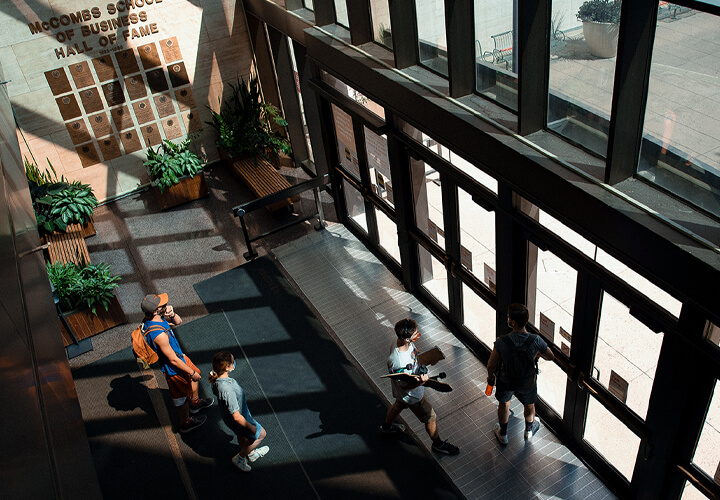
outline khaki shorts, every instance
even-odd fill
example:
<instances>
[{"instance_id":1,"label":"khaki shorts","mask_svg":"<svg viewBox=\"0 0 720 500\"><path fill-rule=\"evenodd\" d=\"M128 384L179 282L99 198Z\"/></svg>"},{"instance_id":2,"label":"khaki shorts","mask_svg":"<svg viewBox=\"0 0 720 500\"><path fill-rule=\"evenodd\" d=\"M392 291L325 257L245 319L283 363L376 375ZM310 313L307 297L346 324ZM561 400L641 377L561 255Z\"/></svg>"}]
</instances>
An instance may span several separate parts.
<instances>
[{"instance_id":1,"label":"khaki shorts","mask_svg":"<svg viewBox=\"0 0 720 500\"><path fill-rule=\"evenodd\" d=\"M426 424L436 420L436 414L430 403L424 395L421 400L413 404L406 403L399 399L396 400L394 404L399 406L402 410L409 408L422 423Z\"/></svg>"}]
</instances>

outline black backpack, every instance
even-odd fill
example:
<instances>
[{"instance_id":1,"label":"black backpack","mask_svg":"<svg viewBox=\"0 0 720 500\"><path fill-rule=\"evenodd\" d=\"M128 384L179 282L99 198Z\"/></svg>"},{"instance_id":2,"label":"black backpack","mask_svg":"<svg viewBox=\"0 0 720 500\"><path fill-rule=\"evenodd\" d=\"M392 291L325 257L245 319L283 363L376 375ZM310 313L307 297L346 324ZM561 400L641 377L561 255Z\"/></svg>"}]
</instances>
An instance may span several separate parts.
<instances>
[{"instance_id":1,"label":"black backpack","mask_svg":"<svg viewBox=\"0 0 720 500\"><path fill-rule=\"evenodd\" d=\"M506 346L506 359L502 359L502 365L500 373L500 377L509 390L529 390L534 386L538 372L537 359L533 354L532 346L534 342L534 335L530 334L523 344L517 346L512 340L509 334L501 337Z\"/></svg>"}]
</instances>

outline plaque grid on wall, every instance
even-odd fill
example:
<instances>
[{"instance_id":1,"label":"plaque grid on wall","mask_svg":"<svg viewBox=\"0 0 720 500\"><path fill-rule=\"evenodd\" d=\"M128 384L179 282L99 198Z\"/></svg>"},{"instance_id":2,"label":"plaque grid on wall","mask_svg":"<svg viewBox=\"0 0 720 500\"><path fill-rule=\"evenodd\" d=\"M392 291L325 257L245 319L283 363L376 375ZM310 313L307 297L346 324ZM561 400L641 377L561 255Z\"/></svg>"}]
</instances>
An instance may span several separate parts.
<instances>
[{"instance_id":1,"label":"plaque grid on wall","mask_svg":"<svg viewBox=\"0 0 720 500\"><path fill-rule=\"evenodd\" d=\"M187 72L177 40L173 37L93 59L46 71L45 75L83 168L158 145L165 139L172 140L197 131L202 128Z\"/></svg>"}]
</instances>

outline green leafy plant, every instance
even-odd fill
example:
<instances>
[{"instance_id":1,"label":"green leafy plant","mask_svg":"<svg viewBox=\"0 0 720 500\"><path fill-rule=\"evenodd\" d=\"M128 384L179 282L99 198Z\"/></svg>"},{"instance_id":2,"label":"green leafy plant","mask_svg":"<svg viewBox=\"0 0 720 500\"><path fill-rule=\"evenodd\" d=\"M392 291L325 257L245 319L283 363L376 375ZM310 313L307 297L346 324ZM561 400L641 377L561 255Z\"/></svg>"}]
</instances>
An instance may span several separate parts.
<instances>
[{"instance_id":1,"label":"green leafy plant","mask_svg":"<svg viewBox=\"0 0 720 500\"><path fill-rule=\"evenodd\" d=\"M231 157L243 154L260 155L270 160L278 157L280 153L291 154L291 148L289 142L271 130L271 121L282 127L287 127L287 121L280 115L280 111L274 106L263 101L258 78L253 76L248 82L239 78L237 85L229 84L232 91L224 103L220 103L220 112L216 112L212 108L208 107L212 115L212 121L207 123L216 131L216 146L225 149Z\"/></svg>"},{"instance_id":2,"label":"green leafy plant","mask_svg":"<svg viewBox=\"0 0 720 500\"><path fill-rule=\"evenodd\" d=\"M57 230L64 232L69 224L76 223L83 224L89 221L98 202L91 187L78 181L70 182L63 177L58 181L56 171L48 159L50 170L41 171L36 165L25 158L25 170L37 223L39 228L50 233Z\"/></svg>"},{"instance_id":3,"label":"green leafy plant","mask_svg":"<svg viewBox=\"0 0 720 500\"><path fill-rule=\"evenodd\" d=\"M577 14L577 19L584 22L588 21L619 24L620 20L621 0L586 0L580 7Z\"/></svg>"},{"instance_id":4,"label":"green leafy plant","mask_svg":"<svg viewBox=\"0 0 720 500\"><path fill-rule=\"evenodd\" d=\"M166 189L179 182L182 177L187 176L192 177L202 171L204 165L198 156L189 149L192 138L189 137L179 144L166 140L155 149L149 147L146 154L147 159L144 164L152 180L157 183L161 193Z\"/></svg>"},{"instance_id":5,"label":"green leafy plant","mask_svg":"<svg viewBox=\"0 0 720 500\"><path fill-rule=\"evenodd\" d=\"M49 278L55 289L59 299L60 308L64 311L70 311L82 307L88 307L93 314L97 314L97 308L102 307L107 311L111 302L115 295L114 290L118 287L117 283L121 278L112 274L108 264L104 263L95 264L87 263L82 267L72 262L66 264L58 263L46 265Z\"/></svg>"}]
</instances>

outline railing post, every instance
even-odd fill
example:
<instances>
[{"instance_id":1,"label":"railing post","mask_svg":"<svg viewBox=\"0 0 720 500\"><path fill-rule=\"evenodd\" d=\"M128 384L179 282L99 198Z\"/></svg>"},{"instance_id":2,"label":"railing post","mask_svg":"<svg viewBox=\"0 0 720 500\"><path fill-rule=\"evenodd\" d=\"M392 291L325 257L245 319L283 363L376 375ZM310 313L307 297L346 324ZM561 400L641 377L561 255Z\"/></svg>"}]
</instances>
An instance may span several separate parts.
<instances>
[{"instance_id":1,"label":"railing post","mask_svg":"<svg viewBox=\"0 0 720 500\"><path fill-rule=\"evenodd\" d=\"M255 258L258 254L254 251L252 247L252 243L247 229L246 224L244 219L245 211L239 208L235 213L236 216L239 217L243 233L248 251L243 254L244 258L249 261Z\"/></svg>"},{"instance_id":2,"label":"railing post","mask_svg":"<svg viewBox=\"0 0 720 500\"><path fill-rule=\"evenodd\" d=\"M316 204L318 216L318 223L313 227L317 230L323 229L323 228L327 227L327 223L324 220L324 215L321 201L319 195L319 187L313 188L313 192Z\"/></svg>"}]
</instances>

